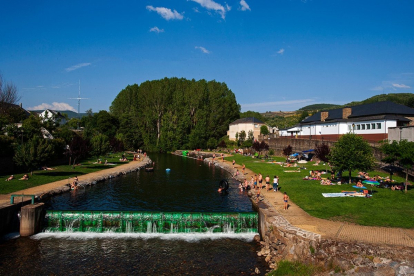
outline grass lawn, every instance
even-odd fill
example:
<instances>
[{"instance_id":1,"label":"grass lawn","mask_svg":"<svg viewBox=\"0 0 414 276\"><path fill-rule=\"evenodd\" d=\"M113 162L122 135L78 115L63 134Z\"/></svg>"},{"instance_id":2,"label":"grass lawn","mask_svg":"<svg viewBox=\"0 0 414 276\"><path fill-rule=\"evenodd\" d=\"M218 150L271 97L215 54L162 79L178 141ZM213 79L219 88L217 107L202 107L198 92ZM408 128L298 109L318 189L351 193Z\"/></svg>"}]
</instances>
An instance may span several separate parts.
<instances>
[{"instance_id":1,"label":"grass lawn","mask_svg":"<svg viewBox=\"0 0 414 276\"><path fill-rule=\"evenodd\" d=\"M19 180L25 173L14 174L14 179L10 181L4 181L11 175L0 175L0 194L6 194L29 188L65 179L67 179L69 184L71 178L106 169L127 163L128 162L120 162L119 160L123 152L111 154L105 157L101 157L102 164L93 164L97 162L97 158L93 157L79 162L81 165L74 168L69 165L65 165L55 166L56 170L37 170L33 172L33 176L28 173L29 177L29 180ZM130 162L133 158L133 154L124 154ZM117 165L104 165L104 160Z\"/></svg>"},{"instance_id":2,"label":"grass lawn","mask_svg":"<svg viewBox=\"0 0 414 276\"><path fill-rule=\"evenodd\" d=\"M298 168L287 168L261 160L239 155L225 158L230 161L234 159L238 165L244 164L255 173L262 173L264 178L268 174L272 180L274 175L279 176L279 186L282 192L286 192L295 203L311 215L319 218L342 221L352 222L360 225L383 226L409 228L414 228L414 187L410 186L408 192L394 191L387 189L367 186L373 195L371 198L346 197L328 198L323 198L322 193L332 193L344 191L353 191L358 190L347 184L326 186L320 185L320 181L312 180L303 180L304 177L308 175L310 170L325 170L326 166L322 165L317 166L313 166L313 162L298 165L307 168L296 172L284 172L284 170L294 170ZM373 171L368 174L372 175L388 176L388 173ZM397 182L402 182L406 179L394 175L393 178ZM285 161L284 157L277 157L273 160L280 161ZM352 176L356 176L358 172L353 172ZM330 173L321 177L330 177Z\"/></svg>"}]
</instances>

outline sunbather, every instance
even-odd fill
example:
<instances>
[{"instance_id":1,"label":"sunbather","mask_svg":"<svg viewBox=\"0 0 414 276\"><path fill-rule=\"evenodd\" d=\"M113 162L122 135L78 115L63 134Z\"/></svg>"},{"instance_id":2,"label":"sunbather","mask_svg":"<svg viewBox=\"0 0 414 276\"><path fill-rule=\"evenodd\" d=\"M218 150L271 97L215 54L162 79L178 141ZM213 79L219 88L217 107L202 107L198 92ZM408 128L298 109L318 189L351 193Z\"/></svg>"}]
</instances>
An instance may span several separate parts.
<instances>
[{"instance_id":1,"label":"sunbather","mask_svg":"<svg viewBox=\"0 0 414 276\"><path fill-rule=\"evenodd\" d=\"M13 179L14 179L14 175L11 175L10 177L5 180L5 181L9 181Z\"/></svg>"}]
</instances>

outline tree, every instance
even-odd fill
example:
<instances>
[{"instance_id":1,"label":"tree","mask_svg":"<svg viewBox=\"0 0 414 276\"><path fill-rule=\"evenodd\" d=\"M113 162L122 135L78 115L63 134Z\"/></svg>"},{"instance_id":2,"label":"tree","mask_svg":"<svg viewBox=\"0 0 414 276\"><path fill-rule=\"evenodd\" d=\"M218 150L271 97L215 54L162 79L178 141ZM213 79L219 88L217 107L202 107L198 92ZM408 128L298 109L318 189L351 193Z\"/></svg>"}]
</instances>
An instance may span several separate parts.
<instances>
[{"instance_id":1,"label":"tree","mask_svg":"<svg viewBox=\"0 0 414 276\"><path fill-rule=\"evenodd\" d=\"M328 155L329 157L330 150L329 146L327 144L323 143L321 144L315 144L315 155L317 158L325 163L327 163L329 160Z\"/></svg>"},{"instance_id":2,"label":"tree","mask_svg":"<svg viewBox=\"0 0 414 276\"><path fill-rule=\"evenodd\" d=\"M217 140L215 138L211 137L207 142L207 147L211 149L215 149L217 146Z\"/></svg>"},{"instance_id":3,"label":"tree","mask_svg":"<svg viewBox=\"0 0 414 276\"><path fill-rule=\"evenodd\" d=\"M93 155L97 157L104 155L109 152L110 146L109 140L107 136L103 134L100 133L92 137L91 142L92 151Z\"/></svg>"},{"instance_id":4,"label":"tree","mask_svg":"<svg viewBox=\"0 0 414 276\"><path fill-rule=\"evenodd\" d=\"M408 180L408 176L409 170L413 169L414 163L414 142L409 142L406 140L401 140L399 143L399 163L406 171L405 192L407 192Z\"/></svg>"},{"instance_id":5,"label":"tree","mask_svg":"<svg viewBox=\"0 0 414 276\"><path fill-rule=\"evenodd\" d=\"M292 146L289 145L284 148L283 149L283 155L286 156L286 160L288 160L288 158L292 153L293 151Z\"/></svg>"},{"instance_id":6,"label":"tree","mask_svg":"<svg viewBox=\"0 0 414 276\"><path fill-rule=\"evenodd\" d=\"M242 131L240 131L238 139L240 145L242 145L246 138L246 133L243 129Z\"/></svg>"},{"instance_id":7,"label":"tree","mask_svg":"<svg viewBox=\"0 0 414 276\"><path fill-rule=\"evenodd\" d=\"M260 156L262 151L266 151L270 148L269 147L267 143L263 141L261 142L255 141L254 143L253 141L252 147L255 151L259 152L259 156Z\"/></svg>"},{"instance_id":8,"label":"tree","mask_svg":"<svg viewBox=\"0 0 414 276\"><path fill-rule=\"evenodd\" d=\"M328 158L331 165L334 167L335 171L349 171L349 183L351 183L352 170L358 170L365 171L371 169L374 164L375 160L370 145L360 136L350 133L349 133L342 136L334 145L331 150Z\"/></svg>"},{"instance_id":9,"label":"tree","mask_svg":"<svg viewBox=\"0 0 414 276\"><path fill-rule=\"evenodd\" d=\"M267 126L266 125L262 125L260 128L260 133L263 135L267 135L269 134L269 130Z\"/></svg>"},{"instance_id":10,"label":"tree","mask_svg":"<svg viewBox=\"0 0 414 276\"><path fill-rule=\"evenodd\" d=\"M89 142L78 135L75 135L72 139L68 146L65 154L71 158L69 162L70 164L72 159L73 161L73 165L75 165L78 159L86 157L88 154L90 149Z\"/></svg>"},{"instance_id":11,"label":"tree","mask_svg":"<svg viewBox=\"0 0 414 276\"><path fill-rule=\"evenodd\" d=\"M18 95L16 86L12 83L5 84L3 81L2 75L0 73L0 113L8 112L7 111L8 109L17 104L21 97Z\"/></svg>"},{"instance_id":12,"label":"tree","mask_svg":"<svg viewBox=\"0 0 414 276\"><path fill-rule=\"evenodd\" d=\"M254 137L254 135L252 130L250 130L249 129L248 134L247 140L251 140L253 143Z\"/></svg>"},{"instance_id":13,"label":"tree","mask_svg":"<svg viewBox=\"0 0 414 276\"><path fill-rule=\"evenodd\" d=\"M400 156L400 144L396 141L391 142L390 144L388 140L384 140L386 141L383 141L380 147L380 150L386 155L381 161L385 162L391 166L390 173L390 178L392 181L393 171L394 173L393 168L396 162L399 160Z\"/></svg>"},{"instance_id":14,"label":"tree","mask_svg":"<svg viewBox=\"0 0 414 276\"><path fill-rule=\"evenodd\" d=\"M247 112L240 113L240 118L246 118L253 117L263 122L265 122L266 121L264 116L259 113L260 112L250 111L245 111Z\"/></svg>"},{"instance_id":15,"label":"tree","mask_svg":"<svg viewBox=\"0 0 414 276\"><path fill-rule=\"evenodd\" d=\"M37 169L42 166L51 158L54 153L53 149L53 145L46 139L40 138L35 136L27 142L22 144L18 145L15 151L15 155L13 159L17 165L23 167L32 173L33 173L33 170Z\"/></svg>"}]
</instances>

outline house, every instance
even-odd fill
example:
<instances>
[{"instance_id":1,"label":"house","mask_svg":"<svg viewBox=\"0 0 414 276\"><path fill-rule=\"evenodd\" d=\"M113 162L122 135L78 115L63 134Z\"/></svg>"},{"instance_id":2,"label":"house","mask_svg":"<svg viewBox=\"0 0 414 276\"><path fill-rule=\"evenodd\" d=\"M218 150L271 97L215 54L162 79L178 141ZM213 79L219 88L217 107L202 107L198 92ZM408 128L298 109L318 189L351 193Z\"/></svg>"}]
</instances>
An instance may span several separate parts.
<instances>
[{"instance_id":1,"label":"house","mask_svg":"<svg viewBox=\"0 0 414 276\"><path fill-rule=\"evenodd\" d=\"M261 121L260 120L253 117L250 117L246 118L242 118L230 123L229 128L227 135L229 136L229 140L231 140L235 141L236 139L236 133L240 133L241 131L245 131L246 135L246 139L247 139L249 132L252 131L253 133L254 139L258 139L258 137L260 134L260 130L261 126L265 125L269 128L266 124ZM270 128L268 132L271 132Z\"/></svg>"},{"instance_id":2,"label":"house","mask_svg":"<svg viewBox=\"0 0 414 276\"><path fill-rule=\"evenodd\" d=\"M48 109L45 110L37 114L41 118L43 122L47 120L52 120L55 122L59 121L60 124L64 124L66 123L66 119L60 112Z\"/></svg>"},{"instance_id":3,"label":"house","mask_svg":"<svg viewBox=\"0 0 414 276\"><path fill-rule=\"evenodd\" d=\"M303 120L297 125L291 128L280 131L280 136L287 136L308 139L314 139L337 140L340 136L350 132L362 136L366 141L377 142L381 140L388 139L389 128L413 125L414 113L414 109L406 106L387 101L373 103L347 107L326 111L317 112Z\"/></svg>"}]
</instances>

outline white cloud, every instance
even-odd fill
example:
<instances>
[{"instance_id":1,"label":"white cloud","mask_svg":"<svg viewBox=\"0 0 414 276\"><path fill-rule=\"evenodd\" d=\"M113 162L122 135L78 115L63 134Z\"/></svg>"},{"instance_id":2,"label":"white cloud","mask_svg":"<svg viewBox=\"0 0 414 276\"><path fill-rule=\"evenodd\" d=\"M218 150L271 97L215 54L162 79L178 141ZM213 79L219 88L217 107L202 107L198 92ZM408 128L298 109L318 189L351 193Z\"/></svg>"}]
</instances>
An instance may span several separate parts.
<instances>
[{"instance_id":1,"label":"white cloud","mask_svg":"<svg viewBox=\"0 0 414 276\"><path fill-rule=\"evenodd\" d=\"M393 83L392 86L398 88L406 88L404 89L408 88L412 88L411 87L404 84L401 84Z\"/></svg>"},{"instance_id":2,"label":"white cloud","mask_svg":"<svg viewBox=\"0 0 414 276\"><path fill-rule=\"evenodd\" d=\"M285 49L281 48L283 49L279 49L281 50L277 51L277 55L278 54L282 55L284 53Z\"/></svg>"},{"instance_id":3,"label":"white cloud","mask_svg":"<svg viewBox=\"0 0 414 276\"><path fill-rule=\"evenodd\" d=\"M159 33L164 32L164 29L159 29L159 28L155 26L156 27L151 28L150 31L150 32L154 32Z\"/></svg>"},{"instance_id":4,"label":"white cloud","mask_svg":"<svg viewBox=\"0 0 414 276\"><path fill-rule=\"evenodd\" d=\"M202 51L203 53L208 54L211 52L209 51L205 48L200 46L196 46L195 49L198 49Z\"/></svg>"},{"instance_id":5,"label":"white cloud","mask_svg":"<svg viewBox=\"0 0 414 276\"><path fill-rule=\"evenodd\" d=\"M181 20L183 19L183 15L177 12L176 10L172 11L171 9L163 7L155 7L148 5L150 6L146 6L146 9L157 12L160 15L165 19L167 20L178 19L176 20Z\"/></svg>"},{"instance_id":6,"label":"white cloud","mask_svg":"<svg viewBox=\"0 0 414 276\"><path fill-rule=\"evenodd\" d=\"M241 8L242 11L251 10L249 6L246 2L245 0L241 0L240 2Z\"/></svg>"},{"instance_id":7,"label":"white cloud","mask_svg":"<svg viewBox=\"0 0 414 276\"><path fill-rule=\"evenodd\" d=\"M226 5L226 8L223 6L211 0L190 0L199 4L203 7L209 10L213 10L219 13L224 20L225 18L226 11L228 11L231 9L230 6Z\"/></svg>"},{"instance_id":8,"label":"white cloud","mask_svg":"<svg viewBox=\"0 0 414 276\"><path fill-rule=\"evenodd\" d=\"M68 110L76 112L75 108L66 103L62 103L54 102L51 104L43 103L39 105L33 107L29 107L28 110L43 110L47 109L61 111Z\"/></svg>"},{"instance_id":9,"label":"white cloud","mask_svg":"<svg viewBox=\"0 0 414 276\"><path fill-rule=\"evenodd\" d=\"M89 66L92 64L90 63L80 63L75 65L74 65L65 69L68 72L76 70L83 67Z\"/></svg>"}]
</instances>

